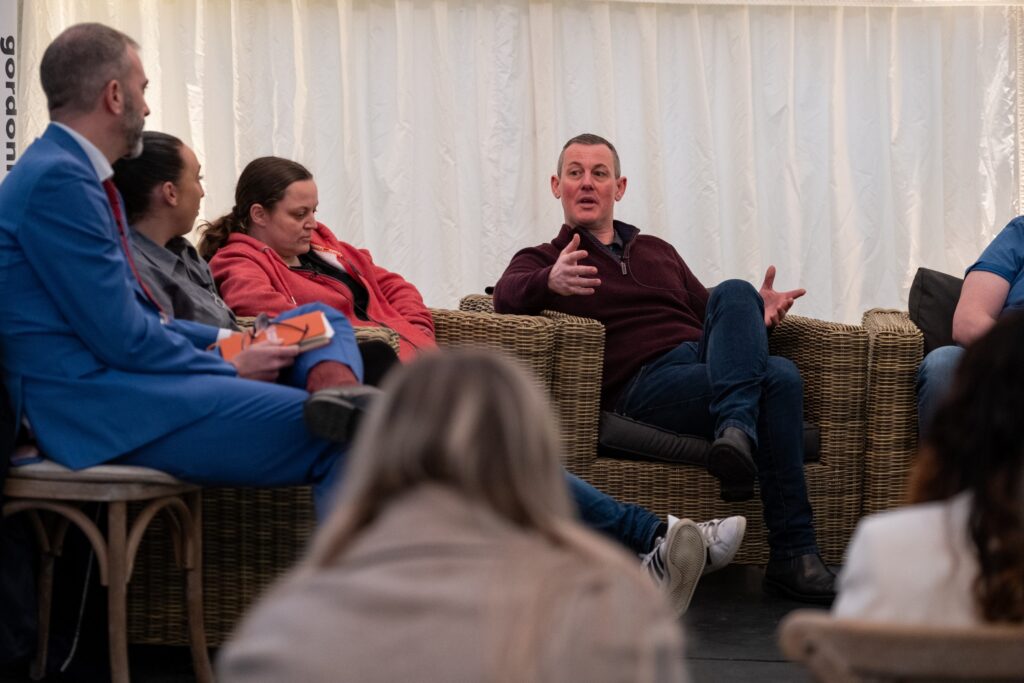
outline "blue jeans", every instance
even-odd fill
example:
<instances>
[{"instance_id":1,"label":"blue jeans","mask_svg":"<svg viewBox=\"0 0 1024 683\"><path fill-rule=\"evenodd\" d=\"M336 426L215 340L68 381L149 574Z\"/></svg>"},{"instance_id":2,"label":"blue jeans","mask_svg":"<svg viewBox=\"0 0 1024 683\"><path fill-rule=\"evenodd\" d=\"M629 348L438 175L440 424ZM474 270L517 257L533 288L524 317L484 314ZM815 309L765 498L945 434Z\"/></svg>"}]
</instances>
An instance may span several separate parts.
<instances>
[{"instance_id":1,"label":"blue jeans","mask_svg":"<svg viewBox=\"0 0 1024 683\"><path fill-rule=\"evenodd\" d=\"M621 396L615 411L644 422L680 433L709 438L719 437L727 426L743 430L753 443L771 559L785 559L818 551L814 532L803 467L803 402L802 379L792 361L769 355L762 298L749 283L730 279L715 287L708 303L701 342L685 342L639 370Z\"/></svg>"},{"instance_id":2,"label":"blue jeans","mask_svg":"<svg viewBox=\"0 0 1024 683\"><path fill-rule=\"evenodd\" d=\"M917 404L919 423L919 433L922 438L927 436L931 422L938 407L948 392L952 384L954 374L964 353L964 348L957 346L943 346L934 349L924 358L917 371Z\"/></svg>"},{"instance_id":3,"label":"blue jeans","mask_svg":"<svg viewBox=\"0 0 1024 683\"><path fill-rule=\"evenodd\" d=\"M314 436L306 429L302 407L309 395L304 389L309 370L320 361L336 361L348 365L361 381L363 372L362 361L350 322L340 312L321 303L312 303L287 311L275 318L282 321L315 310L323 311L335 332L329 344L300 354L289 371L283 372L278 383L260 382L228 376L195 376L196 390L214 392L223 399L218 409L206 417L143 446L119 458L117 463L139 465L161 470L187 481L203 484L266 487L311 484L318 522L323 521L330 509L334 487L344 456L344 447Z\"/></svg>"},{"instance_id":4,"label":"blue jeans","mask_svg":"<svg viewBox=\"0 0 1024 683\"><path fill-rule=\"evenodd\" d=\"M363 363L354 335L354 331L348 319L336 309L320 302L308 303L284 312L273 320L283 320L314 311L322 311L335 332L328 344L302 353L296 358L293 366L282 373L279 382L302 389L306 387L306 382L309 371L317 364L323 361L335 361L348 366L359 381L363 381Z\"/></svg>"},{"instance_id":5,"label":"blue jeans","mask_svg":"<svg viewBox=\"0 0 1024 683\"><path fill-rule=\"evenodd\" d=\"M639 505L622 503L595 488L590 484L566 471L566 481L582 522L589 528L617 541L639 554L649 552L653 547L661 520L652 513Z\"/></svg>"}]
</instances>

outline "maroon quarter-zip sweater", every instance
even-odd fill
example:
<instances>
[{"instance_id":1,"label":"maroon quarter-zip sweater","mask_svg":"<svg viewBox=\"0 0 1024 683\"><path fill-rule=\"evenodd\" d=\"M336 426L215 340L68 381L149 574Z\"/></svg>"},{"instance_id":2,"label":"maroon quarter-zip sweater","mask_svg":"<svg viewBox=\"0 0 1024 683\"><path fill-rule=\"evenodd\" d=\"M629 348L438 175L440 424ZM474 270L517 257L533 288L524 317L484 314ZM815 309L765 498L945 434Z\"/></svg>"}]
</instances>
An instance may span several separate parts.
<instances>
[{"instance_id":1,"label":"maroon quarter-zip sweater","mask_svg":"<svg viewBox=\"0 0 1024 683\"><path fill-rule=\"evenodd\" d=\"M535 314L546 309L599 320L606 329L602 388L602 409L612 410L626 384L644 364L654 360L683 342L700 340L708 295L707 291L670 244L656 237L643 235L633 226L615 220L613 225L625 244L621 261L593 243L583 231L564 225L553 242L518 251L495 286L494 305L498 313ZM581 233L581 248L589 252L579 263L596 267L602 283L591 296L562 296L550 291L547 284L551 268L576 231Z\"/></svg>"}]
</instances>

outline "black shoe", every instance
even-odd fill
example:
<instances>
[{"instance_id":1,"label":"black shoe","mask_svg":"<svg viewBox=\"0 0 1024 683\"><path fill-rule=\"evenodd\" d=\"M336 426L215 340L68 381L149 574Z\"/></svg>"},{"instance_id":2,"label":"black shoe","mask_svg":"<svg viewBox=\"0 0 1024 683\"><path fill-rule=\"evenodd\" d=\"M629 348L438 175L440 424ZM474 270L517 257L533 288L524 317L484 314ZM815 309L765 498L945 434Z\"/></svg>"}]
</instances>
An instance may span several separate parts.
<instances>
[{"instance_id":1,"label":"black shoe","mask_svg":"<svg viewBox=\"0 0 1024 683\"><path fill-rule=\"evenodd\" d=\"M733 427L726 427L721 436L713 442L708 458L708 472L720 481L720 496L723 501L732 502L741 502L752 498L757 469L752 456L752 445L749 438L740 429Z\"/></svg>"},{"instance_id":2,"label":"black shoe","mask_svg":"<svg viewBox=\"0 0 1024 683\"><path fill-rule=\"evenodd\" d=\"M339 443L347 443L351 441L363 415L381 391L375 387L364 385L349 385L326 389L313 393L304 403L304 417L309 430L317 436Z\"/></svg>"},{"instance_id":3,"label":"black shoe","mask_svg":"<svg viewBox=\"0 0 1024 683\"><path fill-rule=\"evenodd\" d=\"M786 597L803 602L830 605L835 597L835 575L825 565L817 552L783 560L770 560L766 568L763 583L765 592Z\"/></svg>"}]
</instances>

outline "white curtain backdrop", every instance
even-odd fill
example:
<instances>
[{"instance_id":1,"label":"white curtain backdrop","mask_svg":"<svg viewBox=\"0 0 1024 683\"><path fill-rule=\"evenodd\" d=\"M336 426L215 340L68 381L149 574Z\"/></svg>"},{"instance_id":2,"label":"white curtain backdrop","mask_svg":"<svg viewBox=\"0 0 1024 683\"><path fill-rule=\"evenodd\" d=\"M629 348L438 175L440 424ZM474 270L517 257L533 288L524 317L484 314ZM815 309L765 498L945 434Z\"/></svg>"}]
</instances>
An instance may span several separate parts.
<instances>
[{"instance_id":1,"label":"white curtain backdrop","mask_svg":"<svg viewBox=\"0 0 1024 683\"><path fill-rule=\"evenodd\" d=\"M236 176L250 159L267 153L293 158L307 165L319 181L320 218L344 240L369 248L377 262L416 283L432 306L453 307L460 296L493 284L516 249L551 239L561 223L560 204L550 195L549 180L563 140L585 130L607 136L618 146L629 185L615 216L672 242L705 284L736 276L759 284L768 264L779 267L779 287L805 286L809 292L793 312L854 323L867 307L906 307L908 288L918 265L960 274L1007 221L1021 211L1020 131L1021 9L1006 3L713 3L490 0L48 0L23 3L20 145L25 146L46 126L46 110L37 75L42 50L64 27L87 19L111 24L138 39L149 78L150 129L173 132L194 147L205 170L207 196L200 216L212 218L231 209Z\"/></svg>"}]
</instances>

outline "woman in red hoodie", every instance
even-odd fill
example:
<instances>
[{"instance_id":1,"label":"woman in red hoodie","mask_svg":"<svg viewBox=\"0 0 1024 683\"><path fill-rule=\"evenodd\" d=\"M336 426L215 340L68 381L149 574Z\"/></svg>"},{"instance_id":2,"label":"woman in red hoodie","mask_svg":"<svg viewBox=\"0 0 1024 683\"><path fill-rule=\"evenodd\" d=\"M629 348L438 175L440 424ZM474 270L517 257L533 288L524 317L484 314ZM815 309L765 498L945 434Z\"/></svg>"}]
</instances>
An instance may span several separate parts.
<instances>
[{"instance_id":1,"label":"woman in red hoodie","mask_svg":"<svg viewBox=\"0 0 1024 683\"><path fill-rule=\"evenodd\" d=\"M278 157L260 157L249 163L238 178L233 211L207 225L198 250L208 261L223 300L239 316L255 315L264 311L273 316L305 303L324 302L345 314L353 326L389 327L400 336L399 357L405 362L420 350L435 347L433 320L417 289L403 278L374 264L369 252L344 243L314 217L318 204L317 188L310 172L298 163Z\"/></svg>"}]
</instances>

